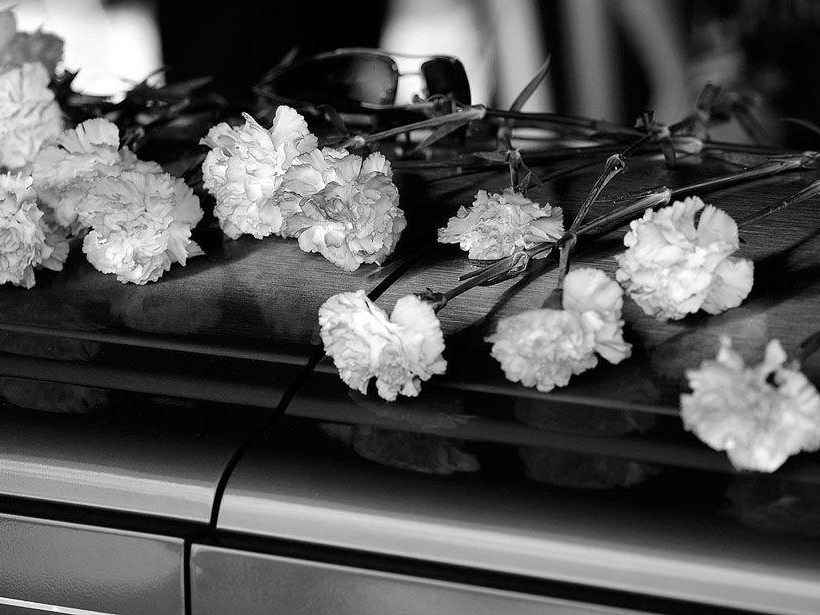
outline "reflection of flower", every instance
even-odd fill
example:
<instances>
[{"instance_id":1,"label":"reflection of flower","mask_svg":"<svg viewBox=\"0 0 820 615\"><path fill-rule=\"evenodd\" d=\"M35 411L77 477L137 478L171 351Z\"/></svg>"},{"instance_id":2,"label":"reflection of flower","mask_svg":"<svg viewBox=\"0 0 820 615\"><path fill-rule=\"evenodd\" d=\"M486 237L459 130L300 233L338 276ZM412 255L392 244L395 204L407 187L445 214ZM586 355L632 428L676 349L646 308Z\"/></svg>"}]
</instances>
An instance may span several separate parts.
<instances>
[{"instance_id":1,"label":"reflection of flower","mask_svg":"<svg viewBox=\"0 0 820 615\"><path fill-rule=\"evenodd\" d=\"M320 424L321 429L328 435L344 443L365 459L388 466L427 474L442 475L450 475L456 472L477 472L480 468L479 463L475 456L463 450L459 441L431 434L398 431L363 425L352 426L332 424Z\"/></svg>"},{"instance_id":2,"label":"reflection of flower","mask_svg":"<svg viewBox=\"0 0 820 615\"><path fill-rule=\"evenodd\" d=\"M286 235L298 237L300 247L307 252L318 252L343 269L353 271L363 263L382 263L387 256L392 253L406 224L403 212L398 206L398 191L392 180L391 164L381 154L373 153L366 159L342 151L325 148L299 157L289 169L282 186L282 200L289 212L293 212L286 222ZM298 207L294 201L301 196Z\"/></svg>"},{"instance_id":3,"label":"reflection of flower","mask_svg":"<svg viewBox=\"0 0 820 615\"><path fill-rule=\"evenodd\" d=\"M739 469L773 472L783 464L788 457L803 450L812 451L820 449L820 394L796 366L786 364L787 356L777 339L767 344L763 363L747 368L741 356L734 351L728 337L723 336L716 360L704 361L699 368L686 371L692 393L681 395L681 415L685 427L714 449L725 450L732 464Z\"/></svg>"},{"instance_id":4,"label":"reflection of flower","mask_svg":"<svg viewBox=\"0 0 820 615\"><path fill-rule=\"evenodd\" d=\"M562 208L547 205L543 207L509 188L499 194L489 194L483 190L479 190L470 208L460 207L456 216L449 219L447 226L438 230L438 238L440 243L459 243L461 249L467 251L470 259L496 259L508 256L517 250L530 248L540 243L557 239L564 233Z\"/></svg>"},{"instance_id":5,"label":"reflection of flower","mask_svg":"<svg viewBox=\"0 0 820 615\"><path fill-rule=\"evenodd\" d=\"M214 195L216 201L215 214L224 233L233 240L244 234L250 234L259 239L280 232L284 220L279 206L272 198L281 184L285 173L297 156L316 148L317 138L310 133L303 117L291 107L279 106L271 127L267 131L249 115L244 113L245 124L234 129L225 123L215 125L201 142L211 148L202 167L205 188Z\"/></svg>"},{"instance_id":6,"label":"reflection of flower","mask_svg":"<svg viewBox=\"0 0 820 615\"><path fill-rule=\"evenodd\" d=\"M540 391L547 392L558 386L566 386L572 375L579 374L597 365L597 352L611 363L619 363L631 354L631 346L623 340L621 315L622 303L622 290L602 272L594 269L576 269L566 275L562 310L546 309L532 310L501 320L494 335L486 339L494 344L491 353L501 364L507 378L529 387L536 386Z\"/></svg>"},{"instance_id":7,"label":"reflection of flower","mask_svg":"<svg viewBox=\"0 0 820 615\"><path fill-rule=\"evenodd\" d=\"M327 300L318 311L322 339L327 354L332 357L343 381L351 387L365 393L370 379L375 377L377 390L380 396L390 401L395 400L398 394L415 397L420 392L420 381L429 379L432 375L444 373L447 362L440 356L444 349L443 335L432 307L427 303L411 295L398 300L390 318L361 291L339 293Z\"/></svg>"},{"instance_id":8,"label":"reflection of flower","mask_svg":"<svg viewBox=\"0 0 820 615\"><path fill-rule=\"evenodd\" d=\"M54 95L48 87L50 77L41 63L25 63L23 64L11 64L0 67L0 168L17 169L31 162L42 145L48 140L58 135L62 128L62 116Z\"/></svg>"},{"instance_id":9,"label":"reflection of flower","mask_svg":"<svg viewBox=\"0 0 820 615\"><path fill-rule=\"evenodd\" d=\"M28 295L23 301L11 295L1 302L0 307L4 322L24 323L41 327L44 332L38 334L9 331L4 331L0 337L0 348L2 352L67 361L87 361L99 354L100 344L90 340L50 335L48 330L90 330L89 323L83 319L83 314L78 305L59 292L49 293L45 291Z\"/></svg>"},{"instance_id":10,"label":"reflection of flower","mask_svg":"<svg viewBox=\"0 0 820 615\"><path fill-rule=\"evenodd\" d=\"M127 148L119 149L119 132L116 125L106 119L92 119L82 123L74 129L66 130L57 137L55 144L44 147L36 156L33 166L33 176L40 198L53 209L56 220L60 225L74 229L77 223L77 209L86 199L90 190L98 180L104 177L132 170L147 173L163 173L158 163L141 161Z\"/></svg>"},{"instance_id":11,"label":"reflection of flower","mask_svg":"<svg viewBox=\"0 0 820 615\"><path fill-rule=\"evenodd\" d=\"M35 285L34 268L49 263L53 250L46 242L47 227L43 219L43 214L33 200L19 200L15 193L0 190L0 284L10 282L15 285L30 288Z\"/></svg>"},{"instance_id":12,"label":"reflection of flower","mask_svg":"<svg viewBox=\"0 0 820 615\"><path fill-rule=\"evenodd\" d=\"M92 228L84 240L83 249L92 265L104 273L115 273L119 281L140 284L156 281L175 262L185 265L187 258L201 253L199 246L190 239L191 230L199 221L203 214L197 198L183 180L174 178L167 174L142 173L127 171L115 177L105 177L96 182L80 211L80 218Z\"/></svg>"},{"instance_id":13,"label":"reflection of flower","mask_svg":"<svg viewBox=\"0 0 820 615\"><path fill-rule=\"evenodd\" d=\"M11 378L0 378L0 394L13 404L25 408L48 412L67 413L83 413L95 410L105 405L107 401L107 392L101 389L43 381L30 381Z\"/></svg>"},{"instance_id":14,"label":"reflection of flower","mask_svg":"<svg viewBox=\"0 0 820 615\"><path fill-rule=\"evenodd\" d=\"M556 449L533 447L520 447L519 455L524 465L526 476L535 481L567 487L589 489L608 489L618 487L631 487L637 485L658 474L659 470L656 466L602 455L581 453Z\"/></svg>"},{"instance_id":15,"label":"reflection of flower","mask_svg":"<svg viewBox=\"0 0 820 615\"><path fill-rule=\"evenodd\" d=\"M647 210L642 219L633 222L623 241L628 249L617 257L619 267L615 277L643 310L661 320L682 318L701 309L713 315L739 305L751 290L753 279L753 266L752 261L730 257L739 247L737 224L727 214L694 196L657 211ZM695 215L702 210L700 220L695 227Z\"/></svg>"}]
</instances>

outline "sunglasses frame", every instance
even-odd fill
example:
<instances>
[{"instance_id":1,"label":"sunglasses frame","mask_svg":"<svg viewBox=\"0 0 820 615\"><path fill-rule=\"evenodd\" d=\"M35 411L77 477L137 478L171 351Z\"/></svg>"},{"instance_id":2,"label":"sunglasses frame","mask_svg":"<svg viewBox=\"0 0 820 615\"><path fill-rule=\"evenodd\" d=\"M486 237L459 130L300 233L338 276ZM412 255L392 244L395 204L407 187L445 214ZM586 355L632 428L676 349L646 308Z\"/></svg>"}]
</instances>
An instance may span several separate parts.
<instances>
[{"instance_id":1,"label":"sunglasses frame","mask_svg":"<svg viewBox=\"0 0 820 615\"><path fill-rule=\"evenodd\" d=\"M294 62L292 53L266 73L253 88L254 93L260 97L278 104L284 104L315 115L324 115L323 109L333 104L292 98L276 93L272 87L274 81L289 72L314 63L346 56L367 56L388 62L395 77L393 89L394 102L399 79L402 75L395 58L407 58L424 60L419 67L419 73L425 81L425 87L429 87L428 76L430 68L424 69L430 62L445 61L456 71L456 82L451 93L434 92L429 99L449 97L454 104L470 105L470 92L469 81L462 63L453 56L434 54L410 54L394 53L379 49L352 47L338 49L313 55ZM391 103L384 104L360 101L351 98L345 102L345 110L368 114L383 112L404 111L411 109L410 105ZM412 110L417 110L419 105L412 105Z\"/></svg>"}]
</instances>

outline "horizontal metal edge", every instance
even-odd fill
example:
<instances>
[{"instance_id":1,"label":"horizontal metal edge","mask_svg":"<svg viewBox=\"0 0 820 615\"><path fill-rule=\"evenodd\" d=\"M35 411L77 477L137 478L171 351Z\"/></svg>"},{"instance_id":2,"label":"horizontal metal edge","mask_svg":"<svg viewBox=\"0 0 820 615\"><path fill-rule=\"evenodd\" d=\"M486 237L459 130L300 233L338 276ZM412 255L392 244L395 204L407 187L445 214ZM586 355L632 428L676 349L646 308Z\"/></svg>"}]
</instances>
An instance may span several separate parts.
<instances>
[{"instance_id":1,"label":"horizontal metal edge","mask_svg":"<svg viewBox=\"0 0 820 615\"><path fill-rule=\"evenodd\" d=\"M652 519L645 516L602 516L601 511L583 510L505 493L439 483L405 475L391 479L358 469L277 456L246 458L233 475L223 499L217 526L219 530L311 543L606 588L759 612L795 615L816 615L820 598L820 564L810 543L801 547L792 538L779 552L770 540L755 544L747 533L742 536L703 524L699 519Z\"/></svg>"}]
</instances>

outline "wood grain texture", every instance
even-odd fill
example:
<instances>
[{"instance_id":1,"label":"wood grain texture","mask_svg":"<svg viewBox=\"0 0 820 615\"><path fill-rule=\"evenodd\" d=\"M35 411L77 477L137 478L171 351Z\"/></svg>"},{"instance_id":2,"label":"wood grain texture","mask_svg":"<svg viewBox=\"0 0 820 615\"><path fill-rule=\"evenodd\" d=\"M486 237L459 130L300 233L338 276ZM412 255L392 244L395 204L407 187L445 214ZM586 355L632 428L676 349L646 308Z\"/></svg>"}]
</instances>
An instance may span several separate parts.
<instances>
[{"instance_id":1,"label":"wood grain texture","mask_svg":"<svg viewBox=\"0 0 820 615\"><path fill-rule=\"evenodd\" d=\"M457 284L458 277L475 267L457 247L435 245L435 232L460 205L470 204L477 189L502 190L509 180L504 170L462 176L439 173L396 175L409 225L394 257L384 267L364 266L352 273L341 271L319 255L302 253L295 241L276 238L223 241L214 228L199 230L198 236L207 253L184 267L175 266L159 282L143 286L123 285L91 268L76 245L63 273L40 272L35 290L0 287L0 320L62 329L160 334L229 345L250 342L266 347L294 346L308 353L318 343L316 310L332 294L361 288L371 292L381 283L390 284L378 303L389 310L401 295L430 288L443 291ZM447 339L448 376L435 379L443 386L495 388L528 398L553 399L577 398L578 403L652 408L668 414L675 413L684 370L714 355L720 334L731 335L738 350L750 360L758 359L768 339L778 337L792 355L802 339L820 328L820 236L820 203L815 199L768 218L745 230L741 255L756 261L756 281L751 297L740 307L718 316L694 315L675 323L661 323L643 314L631 300L625 299L626 338L634 345L634 357L618 366L601 365L548 396L506 382L483 339L492 332L499 318L541 306L557 280L551 261L535 265L544 270L541 275L472 290L454 300L439 314ZM635 158L626 173L616 178L604 193L605 197L659 185L680 186L735 170L722 163L708 161L669 170L660 159ZM810 172L798 172L716 192L705 198L737 218L791 194L815 178ZM532 199L564 208L567 225L600 170L597 165L549 182L530 191ZM594 266L614 275L614 254L621 250L622 229L602 238L581 243L573 266ZM544 176L579 164L579 160L555 161L537 169ZM820 359L814 357L803 366L811 379L820 383ZM595 205L590 216L602 214L605 203Z\"/></svg>"},{"instance_id":2,"label":"wood grain texture","mask_svg":"<svg viewBox=\"0 0 820 615\"><path fill-rule=\"evenodd\" d=\"M223 241L209 232L204 245L207 255L190 260L187 267L174 266L158 282L142 286L120 284L114 276L101 274L86 262L79 245L75 245L65 270L57 274L38 274L38 284L32 291L9 287L0 288L0 319L9 322L38 324L46 327L104 331L110 330L166 334L203 340L218 339L227 344L249 341L265 345L309 345L318 343L317 311L326 297L341 290L372 289L389 273L389 268L364 267L353 273L342 271L319 255L302 252L294 241L277 238L262 240L244 237L236 241Z\"/></svg>"},{"instance_id":3,"label":"wood grain texture","mask_svg":"<svg viewBox=\"0 0 820 615\"><path fill-rule=\"evenodd\" d=\"M741 233L744 240L739 255L754 260L756 269L754 290L742 306L717 316L697 314L676 322L660 322L648 316L629 298L625 298L626 339L634 345L634 357L615 367L603 363L594 370L572 380L569 386L553 395L599 399L602 406L615 399L618 404L655 405L676 409L684 370L714 356L720 335L731 335L737 349L751 361L759 360L767 340L778 337L790 355L796 355L800 341L820 328L820 200L814 199L752 225ZM455 299L438 314L447 337L449 368L444 381L491 384L510 388L482 339L493 332L498 319L541 306L557 282L554 257L541 275L532 280L517 279L494 286L476 288ZM474 268L457 246L438 246L428 250L422 263L408 272L377 301L388 310L401 295L426 289L445 290L456 285L459 276ZM795 192L817 177L813 173L797 172L719 191L702 198L738 218ZM659 185L681 186L733 170L727 166L711 163L671 170L658 160L631 160L629 171L614 180L603 196ZM528 196L539 202L564 207L567 225L599 171L596 167L532 190ZM623 250L625 227L603 238L581 242L572 265L598 267L614 278L614 255ZM428 200L435 200L435 191L452 191L441 207L451 213L458 204L469 204L475 185L465 186L463 193L451 198L454 186L475 180L458 178L432 184ZM820 383L820 360L815 356L803 368L813 381ZM506 178L500 173L480 184L487 189L503 189ZM593 217L603 213L601 203L589 213Z\"/></svg>"}]
</instances>

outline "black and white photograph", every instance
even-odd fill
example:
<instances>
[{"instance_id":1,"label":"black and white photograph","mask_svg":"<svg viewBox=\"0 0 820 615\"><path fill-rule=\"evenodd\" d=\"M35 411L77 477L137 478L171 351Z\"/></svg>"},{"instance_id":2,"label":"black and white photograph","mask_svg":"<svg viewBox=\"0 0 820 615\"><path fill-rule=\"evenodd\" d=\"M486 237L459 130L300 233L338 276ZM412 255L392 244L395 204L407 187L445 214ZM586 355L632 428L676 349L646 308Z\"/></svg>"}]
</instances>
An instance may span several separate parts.
<instances>
[{"instance_id":1,"label":"black and white photograph","mask_svg":"<svg viewBox=\"0 0 820 615\"><path fill-rule=\"evenodd\" d=\"M0 0L0 615L820 615L820 0Z\"/></svg>"}]
</instances>

